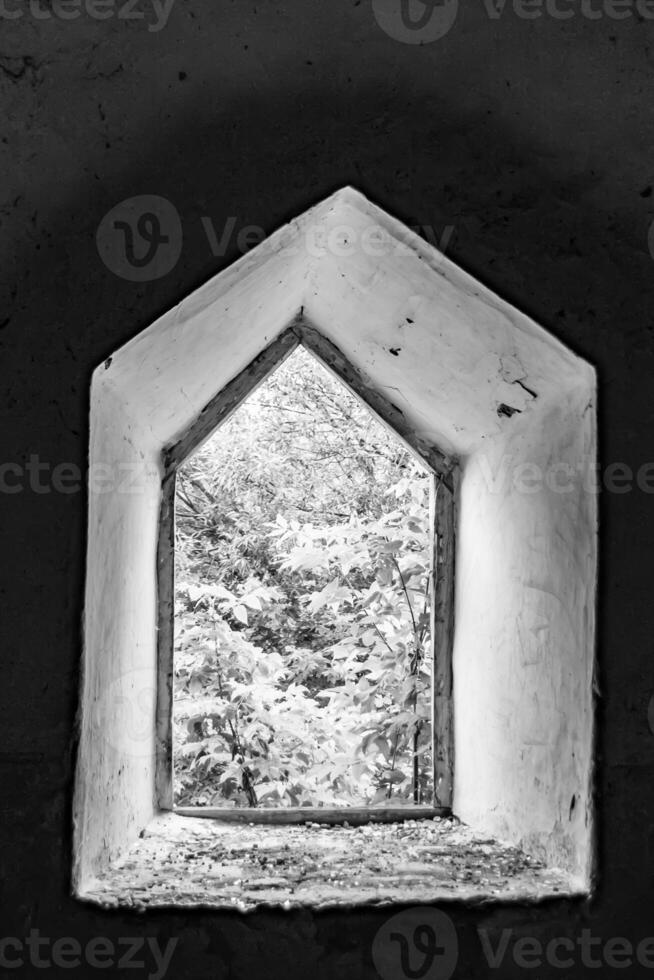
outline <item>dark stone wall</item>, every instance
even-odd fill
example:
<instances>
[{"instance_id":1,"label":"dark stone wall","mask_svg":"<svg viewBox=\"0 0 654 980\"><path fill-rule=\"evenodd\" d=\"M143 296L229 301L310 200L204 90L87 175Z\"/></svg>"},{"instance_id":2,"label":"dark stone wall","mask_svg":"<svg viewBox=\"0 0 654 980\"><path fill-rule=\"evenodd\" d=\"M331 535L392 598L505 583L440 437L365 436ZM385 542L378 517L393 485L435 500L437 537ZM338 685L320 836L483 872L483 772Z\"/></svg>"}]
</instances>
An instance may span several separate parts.
<instances>
[{"instance_id":1,"label":"dark stone wall","mask_svg":"<svg viewBox=\"0 0 654 980\"><path fill-rule=\"evenodd\" d=\"M151 0L140 0L130 11L118 0L104 21L88 14L67 21L49 0L4 0L0 16L1 181L0 342L3 408L2 463L24 468L2 469L2 621L0 787L0 937L66 937L179 938L168 976L178 979L375 978L370 947L389 912L210 914L104 912L70 898L71 814L85 543L85 493L55 491L51 470L63 461L84 470L87 452L89 376L100 361L239 253L234 237L222 256L213 256L201 219L209 217L219 237L227 221L271 230L344 184L352 184L407 223L429 227L437 238L452 225L448 255L532 316L599 369L601 462L638 468L653 459L654 281L648 234L654 214L653 111L654 21L634 7L611 8L609 0L560 0L572 18L519 16L509 0L494 18L482 1L462 6L446 35L419 46L390 36L378 25L371 0L231 0L175 0L166 25L157 32ZM594 900L486 910L451 907L461 947L456 977L581 976L588 972L578 948L572 968L520 969L508 954L501 969L490 969L476 928L513 929L513 937L623 937L635 944L654 933L654 738L647 722L654 685L652 574L654 496L635 484L625 492L602 492L598 646L600 691L597 775L599 882ZM94 236L105 213L127 197L162 194L179 212L183 234L180 259L169 274L142 284L115 275L100 259ZM48 976L123 976L126 969L85 967L50 970ZM42 976L25 952L23 969L0 970L3 976ZM147 954L144 967L127 974L146 977L155 967ZM392 13L397 0L376 0L376 9ZM635 965L625 975L652 975L652 970Z\"/></svg>"}]
</instances>

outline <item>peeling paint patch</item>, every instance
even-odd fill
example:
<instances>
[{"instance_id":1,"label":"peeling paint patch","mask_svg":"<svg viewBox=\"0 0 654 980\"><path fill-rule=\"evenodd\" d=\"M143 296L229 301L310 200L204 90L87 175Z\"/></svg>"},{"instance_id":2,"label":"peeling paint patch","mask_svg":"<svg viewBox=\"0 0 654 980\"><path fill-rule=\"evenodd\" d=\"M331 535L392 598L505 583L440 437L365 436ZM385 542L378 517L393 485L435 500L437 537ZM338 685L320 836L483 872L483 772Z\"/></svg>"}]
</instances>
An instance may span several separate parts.
<instances>
[{"instance_id":1,"label":"peeling paint patch","mask_svg":"<svg viewBox=\"0 0 654 980\"><path fill-rule=\"evenodd\" d=\"M508 405L504 403L500 403L497 409L497 413L498 417L505 417L510 418L516 413L520 414L522 410Z\"/></svg>"}]
</instances>

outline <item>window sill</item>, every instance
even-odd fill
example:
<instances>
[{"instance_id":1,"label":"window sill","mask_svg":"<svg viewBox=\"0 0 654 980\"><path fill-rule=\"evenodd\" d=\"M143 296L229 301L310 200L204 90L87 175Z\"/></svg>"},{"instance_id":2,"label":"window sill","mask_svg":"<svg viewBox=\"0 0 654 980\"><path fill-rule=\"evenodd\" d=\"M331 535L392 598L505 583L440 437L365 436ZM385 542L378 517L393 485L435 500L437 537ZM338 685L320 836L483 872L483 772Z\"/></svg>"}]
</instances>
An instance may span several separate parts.
<instances>
[{"instance_id":1,"label":"window sill","mask_svg":"<svg viewBox=\"0 0 654 980\"><path fill-rule=\"evenodd\" d=\"M577 897L585 893L572 875L547 867L517 848L486 838L450 817L353 827L312 825L238 825L162 812L152 821L129 852L100 877L88 882L77 897L104 907L160 908L165 907L198 907L249 911L261 906L321 908L402 904L424 904L452 900L468 902L532 902L557 897Z\"/></svg>"}]
</instances>

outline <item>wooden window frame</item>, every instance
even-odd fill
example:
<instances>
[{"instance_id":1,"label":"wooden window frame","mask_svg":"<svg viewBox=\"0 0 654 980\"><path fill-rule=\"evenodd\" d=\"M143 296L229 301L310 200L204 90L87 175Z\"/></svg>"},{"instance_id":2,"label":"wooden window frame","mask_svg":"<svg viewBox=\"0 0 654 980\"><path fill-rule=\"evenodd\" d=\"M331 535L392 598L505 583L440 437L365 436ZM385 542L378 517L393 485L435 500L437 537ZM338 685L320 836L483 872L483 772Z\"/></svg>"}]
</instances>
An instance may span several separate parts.
<instances>
[{"instance_id":1,"label":"wooden window frame","mask_svg":"<svg viewBox=\"0 0 654 980\"><path fill-rule=\"evenodd\" d=\"M156 793L159 807L181 815L245 823L276 824L296 824L308 822L357 825L372 822L387 822L450 815L452 804L454 758L452 695L453 682L452 659L454 628L454 576L458 475L458 461L418 435L407 423L401 410L370 385L337 347L308 322L302 311L291 325L230 382L207 405L179 439L163 449L161 460L163 471L157 557L158 620ZM400 807L319 807L265 808L175 807L173 800L173 737L172 732L174 669L174 593L175 483L177 470L299 346L304 346L319 362L334 374L427 465L433 476L430 502L433 588L431 611L431 628L433 664L432 717L434 805L412 805Z\"/></svg>"}]
</instances>

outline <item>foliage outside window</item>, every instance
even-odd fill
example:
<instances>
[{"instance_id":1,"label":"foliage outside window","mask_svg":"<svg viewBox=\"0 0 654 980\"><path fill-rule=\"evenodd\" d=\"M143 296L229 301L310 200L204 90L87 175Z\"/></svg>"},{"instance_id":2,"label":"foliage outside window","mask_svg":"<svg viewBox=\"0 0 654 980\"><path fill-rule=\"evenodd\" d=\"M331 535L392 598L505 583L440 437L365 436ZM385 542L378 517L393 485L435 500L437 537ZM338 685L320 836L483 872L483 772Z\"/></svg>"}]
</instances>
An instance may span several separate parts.
<instances>
[{"instance_id":1,"label":"foliage outside window","mask_svg":"<svg viewBox=\"0 0 654 980\"><path fill-rule=\"evenodd\" d=\"M430 499L432 476L393 434L311 356L299 348L178 471L176 485L174 741L175 804L180 806L261 807L408 806L433 802L433 787L430 618L432 601Z\"/></svg>"}]
</instances>

